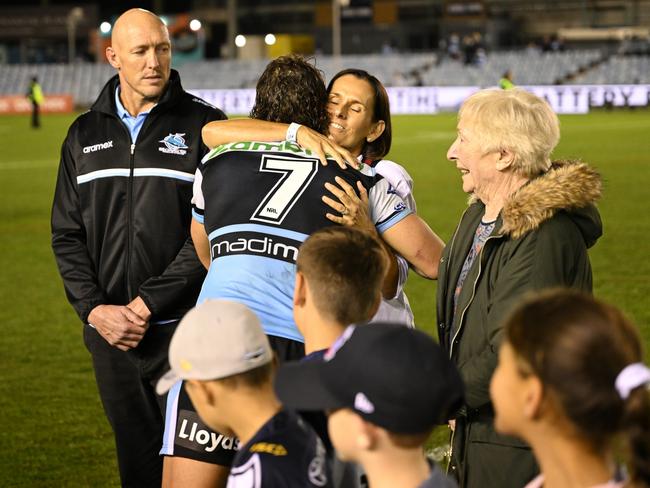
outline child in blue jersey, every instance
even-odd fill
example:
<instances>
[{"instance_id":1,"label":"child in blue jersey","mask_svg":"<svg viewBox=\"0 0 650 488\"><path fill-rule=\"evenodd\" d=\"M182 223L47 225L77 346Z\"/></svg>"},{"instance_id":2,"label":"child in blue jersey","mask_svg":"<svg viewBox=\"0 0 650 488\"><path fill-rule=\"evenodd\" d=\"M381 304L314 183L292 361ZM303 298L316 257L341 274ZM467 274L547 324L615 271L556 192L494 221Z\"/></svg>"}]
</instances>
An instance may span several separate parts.
<instances>
[{"instance_id":1,"label":"child in blue jersey","mask_svg":"<svg viewBox=\"0 0 650 488\"><path fill-rule=\"evenodd\" d=\"M311 427L296 414L283 408L273 391L273 352L257 317L249 308L242 304L225 300L208 300L190 311L180 323L171 341L169 352L170 371L158 382L157 391L161 395L182 379L198 414L208 427L239 439L239 445L228 480L228 487L245 488L258 488L331 487L331 479L324 446ZM205 444L211 442L211 435L206 429L190 433L198 438L205 437ZM185 486L204 484L205 480L187 478Z\"/></svg>"},{"instance_id":2,"label":"child in blue jersey","mask_svg":"<svg viewBox=\"0 0 650 488\"><path fill-rule=\"evenodd\" d=\"M457 486L440 469L428 461L424 452L424 445L435 425L445 423L447 418L463 404L463 385L459 373L438 345L425 333L394 323L374 323L366 326L350 326L332 348L328 350L322 361L287 363L279 369L275 384L276 392L283 403L291 408L328 412L329 435L340 459L359 463L364 468L371 488L450 488Z\"/></svg>"}]
</instances>

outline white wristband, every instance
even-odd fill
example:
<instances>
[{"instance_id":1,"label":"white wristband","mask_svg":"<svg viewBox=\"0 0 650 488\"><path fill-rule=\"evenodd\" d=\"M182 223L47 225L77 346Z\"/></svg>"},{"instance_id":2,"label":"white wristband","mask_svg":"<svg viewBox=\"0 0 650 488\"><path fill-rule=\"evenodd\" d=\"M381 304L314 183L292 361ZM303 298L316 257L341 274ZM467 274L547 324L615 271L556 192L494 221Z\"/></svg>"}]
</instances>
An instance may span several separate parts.
<instances>
[{"instance_id":1,"label":"white wristband","mask_svg":"<svg viewBox=\"0 0 650 488\"><path fill-rule=\"evenodd\" d=\"M291 123L288 128L286 132L285 140L287 141L296 143L297 141L297 133L301 126L300 124L295 123Z\"/></svg>"}]
</instances>

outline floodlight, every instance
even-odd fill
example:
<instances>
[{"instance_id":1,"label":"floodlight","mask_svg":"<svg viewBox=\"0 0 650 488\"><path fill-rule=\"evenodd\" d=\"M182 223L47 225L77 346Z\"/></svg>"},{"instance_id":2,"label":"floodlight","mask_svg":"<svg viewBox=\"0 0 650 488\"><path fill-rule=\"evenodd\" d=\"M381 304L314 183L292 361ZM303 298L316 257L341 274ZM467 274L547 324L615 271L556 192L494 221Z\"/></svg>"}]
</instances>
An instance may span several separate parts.
<instances>
[{"instance_id":1,"label":"floodlight","mask_svg":"<svg viewBox=\"0 0 650 488\"><path fill-rule=\"evenodd\" d=\"M202 26L201 22L197 19L194 19L190 21L189 26L192 31L196 31L200 30Z\"/></svg>"},{"instance_id":2,"label":"floodlight","mask_svg":"<svg viewBox=\"0 0 650 488\"><path fill-rule=\"evenodd\" d=\"M237 35L235 38L235 43L237 47L244 47L246 44L246 37L243 35Z\"/></svg>"},{"instance_id":3,"label":"floodlight","mask_svg":"<svg viewBox=\"0 0 650 488\"><path fill-rule=\"evenodd\" d=\"M105 21L100 24L100 32L103 34L107 34L111 31L112 27L110 23Z\"/></svg>"},{"instance_id":4,"label":"floodlight","mask_svg":"<svg viewBox=\"0 0 650 488\"><path fill-rule=\"evenodd\" d=\"M276 37L275 35L270 33L265 36L265 44L270 45L274 45L276 41Z\"/></svg>"}]
</instances>

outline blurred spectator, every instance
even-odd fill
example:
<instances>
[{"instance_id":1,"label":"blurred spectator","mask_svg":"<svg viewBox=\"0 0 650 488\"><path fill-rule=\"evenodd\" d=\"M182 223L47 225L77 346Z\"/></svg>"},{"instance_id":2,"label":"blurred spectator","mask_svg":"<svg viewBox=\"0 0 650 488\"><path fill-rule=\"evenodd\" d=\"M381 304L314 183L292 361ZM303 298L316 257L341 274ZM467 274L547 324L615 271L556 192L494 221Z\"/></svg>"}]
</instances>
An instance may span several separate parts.
<instances>
[{"instance_id":1,"label":"blurred spectator","mask_svg":"<svg viewBox=\"0 0 650 488\"><path fill-rule=\"evenodd\" d=\"M487 61L487 53L484 47L479 47L476 51L475 59L474 60L474 64L479 67L484 65Z\"/></svg>"},{"instance_id":2,"label":"blurred spectator","mask_svg":"<svg viewBox=\"0 0 650 488\"><path fill-rule=\"evenodd\" d=\"M449 40L447 44L447 53L449 57L455 60L460 60L461 56L460 36L455 32L450 35Z\"/></svg>"},{"instance_id":3,"label":"blurred spectator","mask_svg":"<svg viewBox=\"0 0 650 488\"><path fill-rule=\"evenodd\" d=\"M462 47L464 64L468 65L472 64L475 56L476 50L476 45L473 36L467 35L463 37Z\"/></svg>"},{"instance_id":4,"label":"blurred spectator","mask_svg":"<svg viewBox=\"0 0 650 488\"><path fill-rule=\"evenodd\" d=\"M555 35L551 37L550 48L550 50L555 52L562 51L565 49L564 44L562 40Z\"/></svg>"},{"instance_id":5,"label":"blurred spectator","mask_svg":"<svg viewBox=\"0 0 650 488\"><path fill-rule=\"evenodd\" d=\"M534 41L530 41L527 45L525 49L525 51L526 55L531 56L536 56L540 54L541 52L540 46L535 42Z\"/></svg>"},{"instance_id":6,"label":"blurred spectator","mask_svg":"<svg viewBox=\"0 0 650 488\"><path fill-rule=\"evenodd\" d=\"M395 71L393 74L392 81L392 85L395 86L403 86L407 85L406 79L403 73L399 71Z\"/></svg>"},{"instance_id":7,"label":"blurred spectator","mask_svg":"<svg viewBox=\"0 0 650 488\"><path fill-rule=\"evenodd\" d=\"M40 106L44 100L42 89L40 85L36 76L32 76L31 80L27 94L28 99L32 102L32 109L31 128L40 128Z\"/></svg>"},{"instance_id":8,"label":"blurred spectator","mask_svg":"<svg viewBox=\"0 0 650 488\"><path fill-rule=\"evenodd\" d=\"M392 39L388 41L384 41L384 42L381 47L381 53L385 55L389 55L397 52L396 42Z\"/></svg>"},{"instance_id":9,"label":"blurred spectator","mask_svg":"<svg viewBox=\"0 0 650 488\"><path fill-rule=\"evenodd\" d=\"M502 77L499 81L499 87L504 90L508 90L513 88L516 86L513 82L513 77L512 72L511 70L507 70L502 76Z\"/></svg>"}]
</instances>

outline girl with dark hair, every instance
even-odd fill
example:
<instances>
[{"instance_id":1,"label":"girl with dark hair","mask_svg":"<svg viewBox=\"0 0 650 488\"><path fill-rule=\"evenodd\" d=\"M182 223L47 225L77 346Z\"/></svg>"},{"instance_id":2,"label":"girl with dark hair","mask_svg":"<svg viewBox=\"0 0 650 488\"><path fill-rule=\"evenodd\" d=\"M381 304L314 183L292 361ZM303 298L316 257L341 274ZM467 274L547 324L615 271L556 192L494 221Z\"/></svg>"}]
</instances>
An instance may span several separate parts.
<instances>
[{"instance_id":1,"label":"girl with dark hair","mask_svg":"<svg viewBox=\"0 0 650 488\"><path fill-rule=\"evenodd\" d=\"M407 171L397 163L383 159L390 150L392 138L389 98L385 88L378 79L365 71L357 69L346 69L336 74L328 84L327 111L329 115L328 134L322 134L304 125L288 124L249 119L234 119L209 123L203 128L202 135L205 144L211 147L244 139L263 141L275 141L289 138L318 155L322 162L326 164L326 154L335 159L340 166L345 167L345 162L356 167L370 166L390 183L392 190L399 195L410 210L416 212L416 204L412 194L413 182ZM339 214L326 214L329 219L339 224L359 227L377 233L368 212L367 195L362 187L355 189L339 179L338 186L329 183L326 188L335 198L324 196L323 200ZM379 311L373 320L385 320L401 322L413 326L414 320L410 305L403 290L408 274L409 262L387 246L390 255L395 255L384 292ZM429 254L419 263L410 263L417 273L431 280L437 277L438 263L444 243L435 235L424 221L418 218L413 230L402 232L400 240L419 239Z\"/></svg>"},{"instance_id":2,"label":"girl with dark hair","mask_svg":"<svg viewBox=\"0 0 650 488\"><path fill-rule=\"evenodd\" d=\"M528 484L526 488L587 488L650 487L650 370L643 362L642 346L636 329L618 309L581 292L558 289L533 296L518 307L506 322L504 340L500 350L498 366L493 376L490 391L496 415L495 426L499 432L520 437L531 445L541 469L541 474ZM618 434L624 434L628 444L629 478L627 482L618 481L613 462L613 443Z\"/></svg>"}]
</instances>

